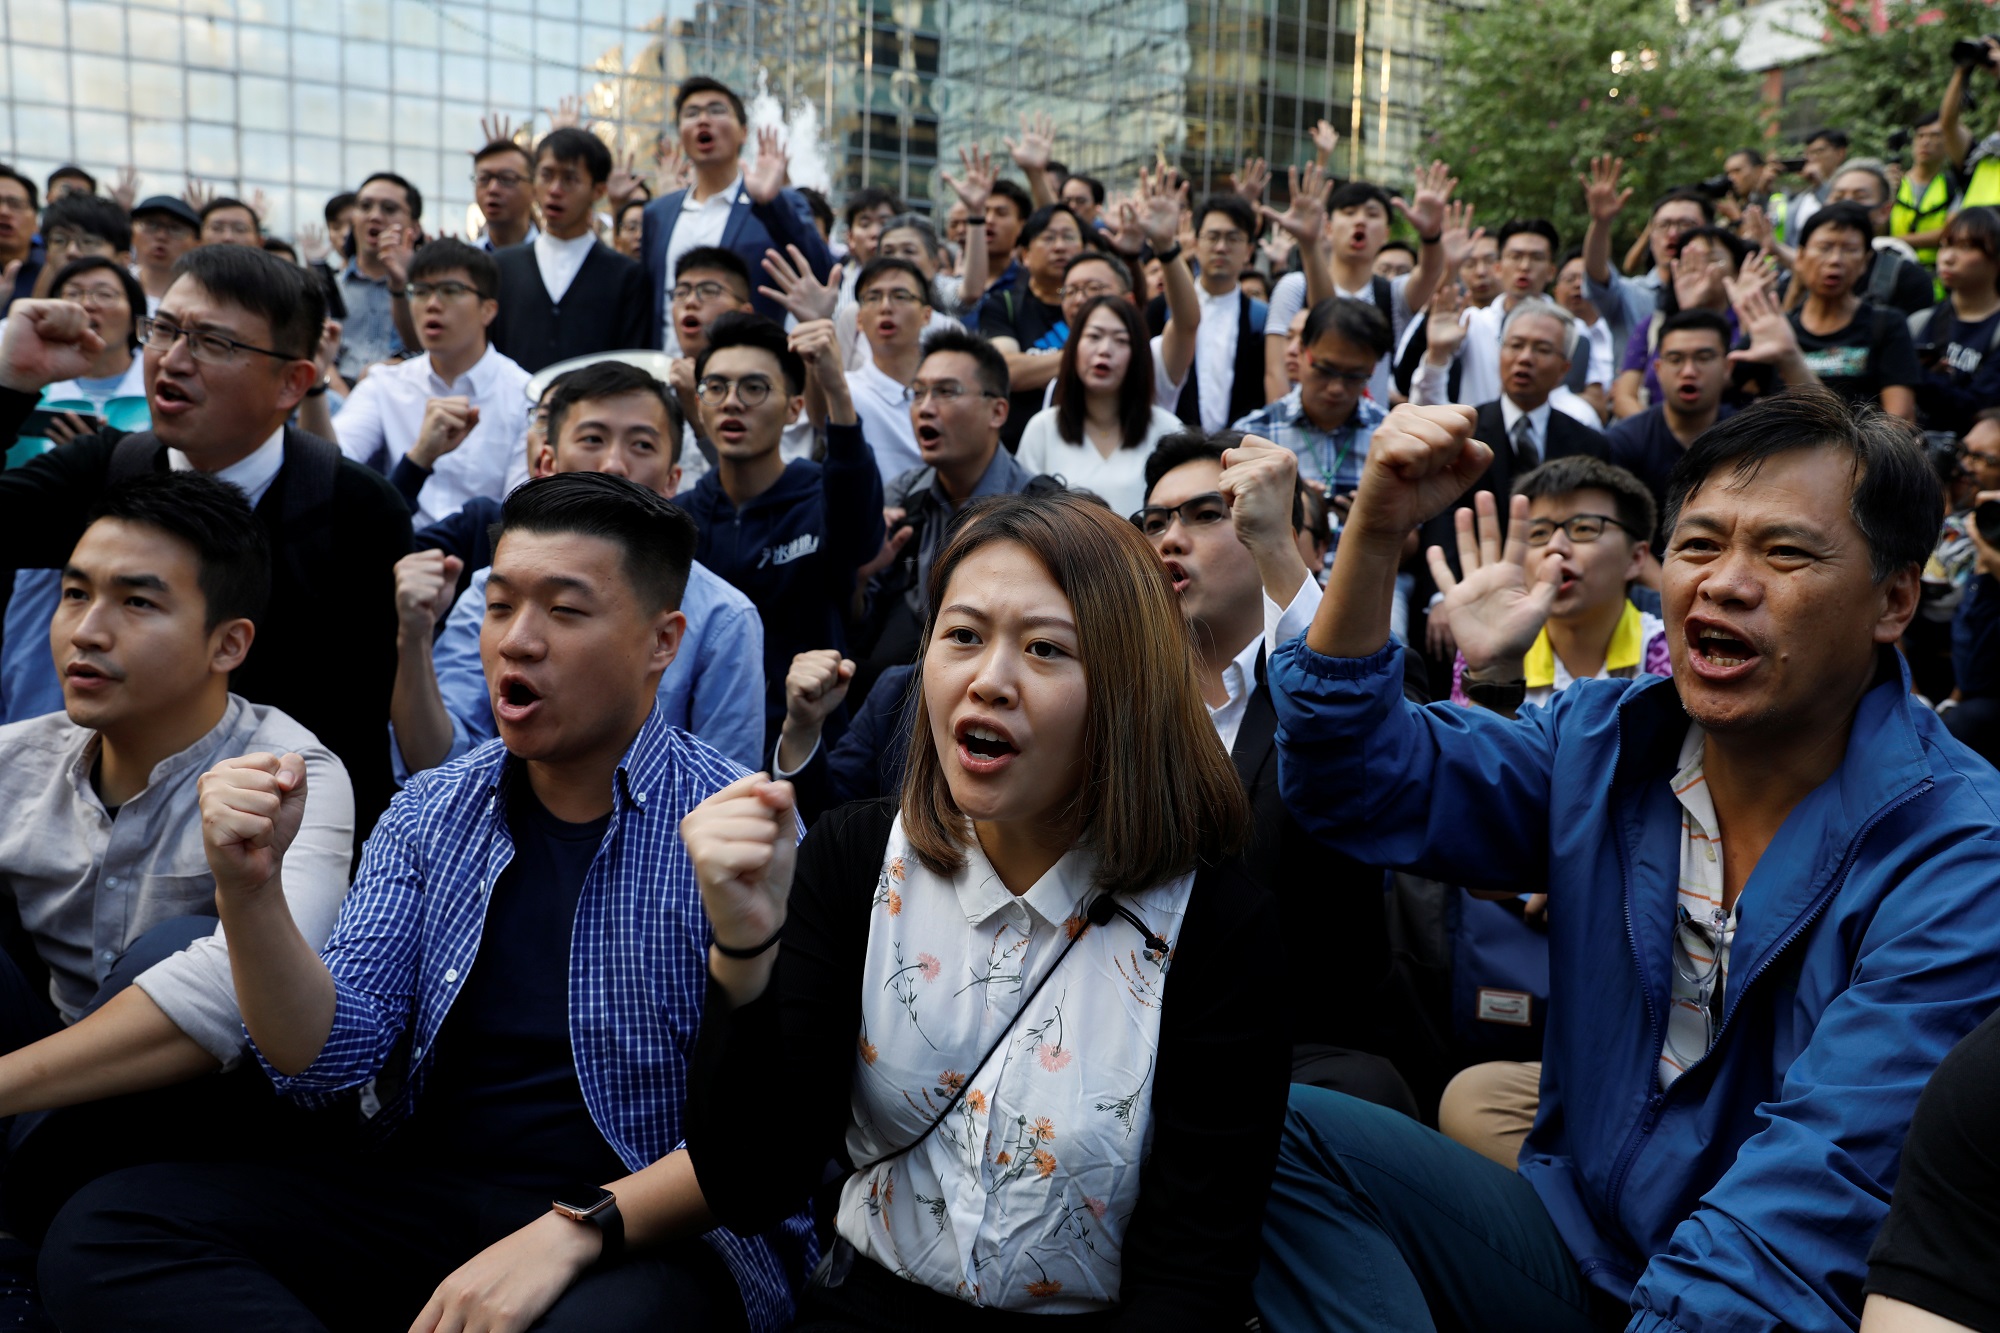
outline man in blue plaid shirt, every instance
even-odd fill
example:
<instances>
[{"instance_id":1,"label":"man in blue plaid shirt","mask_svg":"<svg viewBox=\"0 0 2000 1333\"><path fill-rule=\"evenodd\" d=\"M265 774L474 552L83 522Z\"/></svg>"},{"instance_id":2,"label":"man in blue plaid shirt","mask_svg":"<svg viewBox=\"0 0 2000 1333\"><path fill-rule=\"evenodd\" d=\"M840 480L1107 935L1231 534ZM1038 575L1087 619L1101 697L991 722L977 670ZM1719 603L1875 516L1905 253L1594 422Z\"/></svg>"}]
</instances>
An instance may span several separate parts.
<instances>
[{"instance_id":1,"label":"man in blue plaid shirt","mask_svg":"<svg viewBox=\"0 0 2000 1333\"><path fill-rule=\"evenodd\" d=\"M286 909L278 870L307 798L297 755L231 759L201 779L204 833L239 999L254 1051L281 1093L305 1101L357 1100L370 1114L365 1143L280 1164L171 1165L114 1173L77 1196L56 1222L43 1257L47 1303L63 1326L98 1330L403 1327L419 1330L774 1330L788 1321L813 1248L805 1211L759 1237L715 1228L681 1140L686 1071L705 1001L709 928L677 828L683 815L742 771L656 714L654 693L686 626L679 610L697 534L690 518L649 489L605 473L567 473L529 482L507 499L491 575L481 646L499 737L407 785L376 828L330 941L314 954Z\"/></svg>"},{"instance_id":2,"label":"man in blue plaid shirt","mask_svg":"<svg viewBox=\"0 0 2000 1333\"><path fill-rule=\"evenodd\" d=\"M1392 349L1388 322L1374 304L1337 296L1320 302L1309 313L1302 333L1299 360L1300 380L1285 397L1237 420L1232 429L1267 439L1299 455L1299 477L1332 499L1351 494L1358 485L1372 432L1385 418L1388 407L1366 396L1377 363Z\"/></svg>"}]
</instances>

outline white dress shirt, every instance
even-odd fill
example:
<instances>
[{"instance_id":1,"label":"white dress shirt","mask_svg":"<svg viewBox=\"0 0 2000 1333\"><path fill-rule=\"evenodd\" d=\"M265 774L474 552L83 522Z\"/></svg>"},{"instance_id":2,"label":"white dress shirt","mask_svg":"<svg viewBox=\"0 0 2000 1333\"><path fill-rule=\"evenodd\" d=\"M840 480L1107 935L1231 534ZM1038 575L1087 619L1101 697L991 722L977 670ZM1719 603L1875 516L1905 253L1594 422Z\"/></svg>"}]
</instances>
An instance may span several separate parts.
<instances>
[{"instance_id":1,"label":"white dress shirt","mask_svg":"<svg viewBox=\"0 0 2000 1333\"><path fill-rule=\"evenodd\" d=\"M1238 286L1222 296L1213 296L1198 283L1201 318L1197 328L1194 373L1198 378L1202 425L1208 431L1224 430L1230 425L1230 402L1238 348L1241 290Z\"/></svg>"},{"instance_id":2,"label":"white dress shirt","mask_svg":"<svg viewBox=\"0 0 2000 1333\"><path fill-rule=\"evenodd\" d=\"M1263 634L1251 639L1223 672L1223 681L1228 697L1221 706L1208 706L1211 719L1226 750L1232 751L1249 703L1257 688L1256 663L1259 651L1273 653L1286 642L1304 633L1311 626L1324 592L1309 572L1288 605L1281 608L1267 595L1262 597L1265 627Z\"/></svg>"},{"instance_id":3,"label":"white dress shirt","mask_svg":"<svg viewBox=\"0 0 2000 1333\"><path fill-rule=\"evenodd\" d=\"M1162 355L1163 335L1154 335L1149 343L1152 358L1154 379L1153 404L1170 412L1176 411L1187 380L1186 375L1177 381L1171 378ZM1044 389L1043 408L1054 406L1055 379L1051 379Z\"/></svg>"},{"instance_id":4,"label":"white dress shirt","mask_svg":"<svg viewBox=\"0 0 2000 1333\"><path fill-rule=\"evenodd\" d=\"M924 464L911 419L909 389L884 373L871 361L848 375L851 398L866 441L874 455L882 479L886 482Z\"/></svg>"},{"instance_id":5,"label":"white dress shirt","mask_svg":"<svg viewBox=\"0 0 2000 1333\"><path fill-rule=\"evenodd\" d=\"M666 296L663 305L663 347L669 355L681 355L671 313L671 293L681 257L690 250L705 246L719 246L726 231L729 219L743 189L741 173L721 191L697 202L692 186L686 192L672 232L667 240L663 281ZM752 265L753 289L765 276Z\"/></svg>"},{"instance_id":6,"label":"white dress shirt","mask_svg":"<svg viewBox=\"0 0 2000 1333\"><path fill-rule=\"evenodd\" d=\"M1457 359L1460 370L1460 390L1454 399L1448 389L1450 366L1433 366L1427 355L1421 360L1411 386L1410 400L1417 405L1440 405L1452 402L1477 407L1502 398L1499 364L1500 332L1505 317L1504 298L1497 298L1487 306L1462 313L1460 319L1467 331ZM1601 434L1604 423L1589 403L1561 384L1550 395L1551 406Z\"/></svg>"},{"instance_id":7,"label":"white dress shirt","mask_svg":"<svg viewBox=\"0 0 2000 1333\"><path fill-rule=\"evenodd\" d=\"M284 428L282 424L270 437L244 458L210 474L218 479L233 484L245 494L253 508L262 500L284 464ZM170 448L168 452L170 467L176 471L197 471L191 460L180 450Z\"/></svg>"},{"instance_id":8,"label":"white dress shirt","mask_svg":"<svg viewBox=\"0 0 2000 1333\"><path fill-rule=\"evenodd\" d=\"M1506 437L1511 448L1519 421L1525 416L1529 422L1533 443L1537 454L1536 463L1548 460L1548 434L1552 403L1548 400L1531 410L1521 408L1509 397L1503 395L1500 402Z\"/></svg>"},{"instance_id":9,"label":"white dress shirt","mask_svg":"<svg viewBox=\"0 0 2000 1333\"><path fill-rule=\"evenodd\" d=\"M527 474L523 442L531 408L526 395L529 373L490 345L478 362L451 382L440 377L429 354L377 367L356 387L334 422L338 444L348 457L365 464L385 450L390 469L416 444L429 400L462 395L479 411L480 421L454 450L440 457L418 495L415 525L423 528L455 512L476 495L504 500L511 473Z\"/></svg>"},{"instance_id":10,"label":"white dress shirt","mask_svg":"<svg viewBox=\"0 0 2000 1333\"><path fill-rule=\"evenodd\" d=\"M1069 486L1092 492L1106 501L1117 516L1124 517L1138 511L1144 505L1146 464L1160 439L1186 429L1185 423L1167 409L1154 405L1146 435L1139 445L1115 448L1108 456L1087 438L1080 443L1070 443L1059 434L1057 409L1049 406L1029 420L1016 452L1017 462L1030 473L1060 476Z\"/></svg>"},{"instance_id":11,"label":"white dress shirt","mask_svg":"<svg viewBox=\"0 0 2000 1333\"><path fill-rule=\"evenodd\" d=\"M532 243L538 267L546 290L552 303L559 304L577 275L597 239L591 230L577 237L565 240L540 232Z\"/></svg>"}]
</instances>

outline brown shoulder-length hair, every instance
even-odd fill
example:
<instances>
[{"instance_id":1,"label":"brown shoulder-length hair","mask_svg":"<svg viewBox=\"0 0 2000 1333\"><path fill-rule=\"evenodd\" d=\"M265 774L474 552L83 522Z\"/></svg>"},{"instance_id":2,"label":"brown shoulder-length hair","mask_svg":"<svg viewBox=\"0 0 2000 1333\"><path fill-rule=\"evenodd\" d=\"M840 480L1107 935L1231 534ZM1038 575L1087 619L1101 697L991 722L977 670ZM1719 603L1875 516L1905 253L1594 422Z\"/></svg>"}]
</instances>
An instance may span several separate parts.
<instances>
[{"instance_id":1,"label":"brown shoulder-length hair","mask_svg":"<svg viewBox=\"0 0 2000 1333\"><path fill-rule=\"evenodd\" d=\"M969 555L995 542L1018 542L1040 561L1072 604L1086 682L1084 772L1072 803L1057 816L1068 839L1093 843L1098 853L1097 885L1108 892L1138 892L1236 853L1247 836L1250 815L1240 777L1220 741L1198 688L1190 634L1161 560L1137 529L1095 500L1062 494L997 496L971 505L930 573L930 604L922 650L927 655L952 574ZM961 870L975 833L953 800L933 739L921 656L914 680L917 706L901 800L902 826L920 860L938 874Z\"/></svg>"},{"instance_id":2,"label":"brown shoulder-length hair","mask_svg":"<svg viewBox=\"0 0 2000 1333\"><path fill-rule=\"evenodd\" d=\"M1154 373L1148 327L1129 295L1109 294L1091 298L1079 311L1078 320L1063 348L1054 395L1059 435L1070 444L1084 444L1086 396L1078 368L1082 333L1092 314L1101 309L1112 311L1124 326L1130 340L1131 354L1118 394L1122 447L1133 448L1143 444L1151 425Z\"/></svg>"}]
</instances>

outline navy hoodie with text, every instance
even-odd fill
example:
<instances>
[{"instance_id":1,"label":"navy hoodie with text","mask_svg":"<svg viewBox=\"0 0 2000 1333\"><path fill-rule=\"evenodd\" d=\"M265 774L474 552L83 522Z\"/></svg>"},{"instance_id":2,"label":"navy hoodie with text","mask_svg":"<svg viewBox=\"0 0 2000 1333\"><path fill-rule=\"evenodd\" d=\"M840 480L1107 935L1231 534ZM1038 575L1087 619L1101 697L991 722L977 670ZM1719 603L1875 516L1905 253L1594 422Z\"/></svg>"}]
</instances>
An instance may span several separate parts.
<instances>
[{"instance_id":1,"label":"navy hoodie with text","mask_svg":"<svg viewBox=\"0 0 2000 1333\"><path fill-rule=\"evenodd\" d=\"M750 598L763 618L768 750L784 720L785 680L795 654L828 647L845 651L847 610L852 601L858 569L879 553L884 539L882 483L875 460L858 424L828 424L826 461L794 460L771 487L738 508L722 489L718 471L705 474L682 502L701 530L694 558Z\"/></svg>"}]
</instances>

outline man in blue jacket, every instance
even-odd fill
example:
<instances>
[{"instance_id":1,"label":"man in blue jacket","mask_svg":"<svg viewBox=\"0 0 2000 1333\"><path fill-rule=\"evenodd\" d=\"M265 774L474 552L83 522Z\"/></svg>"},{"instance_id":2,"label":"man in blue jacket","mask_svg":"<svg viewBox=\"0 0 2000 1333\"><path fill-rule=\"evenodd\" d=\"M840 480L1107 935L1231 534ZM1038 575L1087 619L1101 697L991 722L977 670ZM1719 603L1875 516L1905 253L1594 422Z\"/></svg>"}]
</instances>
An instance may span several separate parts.
<instances>
[{"instance_id":1,"label":"man in blue jacket","mask_svg":"<svg viewBox=\"0 0 2000 1333\"><path fill-rule=\"evenodd\" d=\"M1271 668L1286 803L1320 837L1354 857L1486 890L1548 886L1552 994L1539 1113L1515 1174L1397 1115L1320 1090L1294 1089L1271 1201L1259 1298L1267 1325L1288 1330L1432 1327L1841 1330L1859 1323L1867 1248L1885 1213L1917 1095L1944 1054L2000 1003L1999 775L1959 745L1918 701L1893 646L1911 617L1942 507L1920 446L1905 426L1806 390L1781 395L1719 424L1690 445L1670 481L1663 595L1674 677L1582 683L1518 717L1405 703L1389 610L1404 536L1463 492L1491 460L1464 408L1400 408L1376 434L1323 604L1309 634L1281 649ZM1493 619L1546 614L1560 571L1489 547L1480 577L1500 582ZM1519 499L1511 542L1527 529Z\"/></svg>"},{"instance_id":2,"label":"man in blue jacket","mask_svg":"<svg viewBox=\"0 0 2000 1333\"><path fill-rule=\"evenodd\" d=\"M741 256L752 275L759 274L767 251L795 248L820 282L828 280L834 260L813 220L809 203L798 190L784 187L787 164L783 144L774 128L759 132L758 156L747 173L739 160L749 133L744 105L736 93L717 80L700 75L681 82L675 101L680 147L694 169L695 183L652 202L643 209L641 251L654 295L654 327L660 346L673 355L684 355L670 321L671 293L680 256L700 246L719 246ZM785 309L760 292L751 297L759 313L782 322Z\"/></svg>"},{"instance_id":3,"label":"man in blue jacket","mask_svg":"<svg viewBox=\"0 0 2000 1333\"><path fill-rule=\"evenodd\" d=\"M695 559L749 598L764 619L765 755L775 746L785 715L785 681L795 655L811 649L847 647L847 624L862 570L884 553L883 484L849 396L832 320L808 321L788 335L778 324L759 315L730 312L715 319L694 370L702 433L716 447L717 464L681 503L701 529ZM825 461L785 460L780 449L786 426L802 412L808 371L826 409Z\"/></svg>"}]
</instances>

